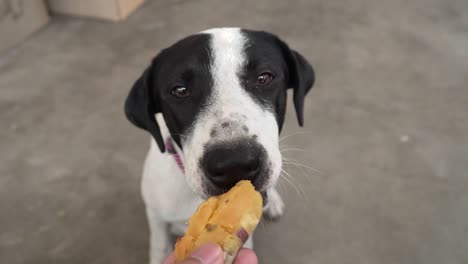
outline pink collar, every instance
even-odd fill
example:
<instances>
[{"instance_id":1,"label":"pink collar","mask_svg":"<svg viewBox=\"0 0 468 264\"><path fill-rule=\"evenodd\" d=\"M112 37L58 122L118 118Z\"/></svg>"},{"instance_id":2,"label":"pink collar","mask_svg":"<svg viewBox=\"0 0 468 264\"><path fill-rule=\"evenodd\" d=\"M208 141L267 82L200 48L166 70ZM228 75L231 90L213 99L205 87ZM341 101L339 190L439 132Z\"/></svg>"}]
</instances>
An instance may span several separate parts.
<instances>
[{"instance_id":1,"label":"pink collar","mask_svg":"<svg viewBox=\"0 0 468 264\"><path fill-rule=\"evenodd\" d=\"M172 140L170 137L168 137L165 143L168 153L174 157L176 163L183 173L185 173L185 171L183 163L179 153L177 153Z\"/></svg>"}]
</instances>

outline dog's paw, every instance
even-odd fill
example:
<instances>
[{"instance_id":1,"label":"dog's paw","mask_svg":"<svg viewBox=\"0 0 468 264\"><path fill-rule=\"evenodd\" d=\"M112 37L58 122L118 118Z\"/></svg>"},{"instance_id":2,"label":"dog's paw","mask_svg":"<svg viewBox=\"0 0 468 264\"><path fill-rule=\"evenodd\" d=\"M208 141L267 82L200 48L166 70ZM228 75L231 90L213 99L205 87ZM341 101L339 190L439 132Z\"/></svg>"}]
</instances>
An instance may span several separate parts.
<instances>
[{"instance_id":1,"label":"dog's paw","mask_svg":"<svg viewBox=\"0 0 468 264\"><path fill-rule=\"evenodd\" d=\"M278 220L284 213L285 204L284 203L280 195L277 191L276 189L271 189L268 193L268 204L264 211L266 217L272 220Z\"/></svg>"}]
</instances>

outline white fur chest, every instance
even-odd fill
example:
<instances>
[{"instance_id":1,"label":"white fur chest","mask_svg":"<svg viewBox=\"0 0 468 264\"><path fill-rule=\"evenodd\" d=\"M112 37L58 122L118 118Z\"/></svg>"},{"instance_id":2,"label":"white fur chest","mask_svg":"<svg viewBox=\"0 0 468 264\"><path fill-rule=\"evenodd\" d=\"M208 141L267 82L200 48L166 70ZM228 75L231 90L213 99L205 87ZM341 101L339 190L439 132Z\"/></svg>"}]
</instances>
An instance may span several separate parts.
<instances>
[{"instance_id":1,"label":"white fur chest","mask_svg":"<svg viewBox=\"0 0 468 264\"><path fill-rule=\"evenodd\" d=\"M188 220L198 206L203 200L190 189L186 181L185 176L182 171L178 166L172 154L167 153L161 153L154 139L151 139L150 148L146 157L141 185L143 198L148 208L159 212L159 217L166 222L183 221ZM163 135L168 137L167 128L163 124Z\"/></svg>"}]
</instances>

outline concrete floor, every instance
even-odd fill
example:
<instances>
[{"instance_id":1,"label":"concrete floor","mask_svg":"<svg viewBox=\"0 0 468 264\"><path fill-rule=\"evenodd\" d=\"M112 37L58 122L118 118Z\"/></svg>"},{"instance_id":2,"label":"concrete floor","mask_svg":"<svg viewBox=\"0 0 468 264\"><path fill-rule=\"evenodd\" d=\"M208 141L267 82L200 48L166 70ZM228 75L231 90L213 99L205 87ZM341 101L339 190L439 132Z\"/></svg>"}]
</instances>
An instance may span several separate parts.
<instances>
[{"instance_id":1,"label":"concrete floor","mask_svg":"<svg viewBox=\"0 0 468 264\"><path fill-rule=\"evenodd\" d=\"M293 187L284 180L280 187L287 204L286 215L277 223L266 222L259 227L256 238L256 251L262 263L411 264L445 264L468 263L468 0L352 1L219 1L215 0L161 1L146 4L126 21L118 24L75 18L57 17L45 28L0 58L0 263L68 264L147 263L148 230L139 190L141 167L150 136L127 123L123 114L123 101L132 83L158 50L187 34L217 26L239 26L276 32L310 59L317 72L317 84L306 101L306 128L298 129L292 107L288 111L284 135L292 135L280 142L284 149L298 148L304 151L285 150L286 156L322 172L318 173L304 167L286 164L286 169L294 178Z\"/></svg>"}]
</instances>

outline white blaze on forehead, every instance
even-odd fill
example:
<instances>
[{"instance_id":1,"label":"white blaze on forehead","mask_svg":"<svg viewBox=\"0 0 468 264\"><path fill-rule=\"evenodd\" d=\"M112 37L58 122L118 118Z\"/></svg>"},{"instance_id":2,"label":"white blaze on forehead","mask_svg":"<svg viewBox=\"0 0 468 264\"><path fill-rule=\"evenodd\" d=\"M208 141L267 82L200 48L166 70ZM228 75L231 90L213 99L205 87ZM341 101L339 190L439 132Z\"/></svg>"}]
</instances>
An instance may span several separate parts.
<instances>
[{"instance_id":1,"label":"white blaze on forehead","mask_svg":"<svg viewBox=\"0 0 468 264\"><path fill-rule=\"evenodd\" d=\"M240 87L239 75L245 62L244 48L246 43L246 40L239 28L221 28L217 29L212 29L204 32L212 35L211 44L211 51L212 63L211 68L214 92L218 92L220 90L231 90L235 87Z\"/></svg>"}]
</instances>

